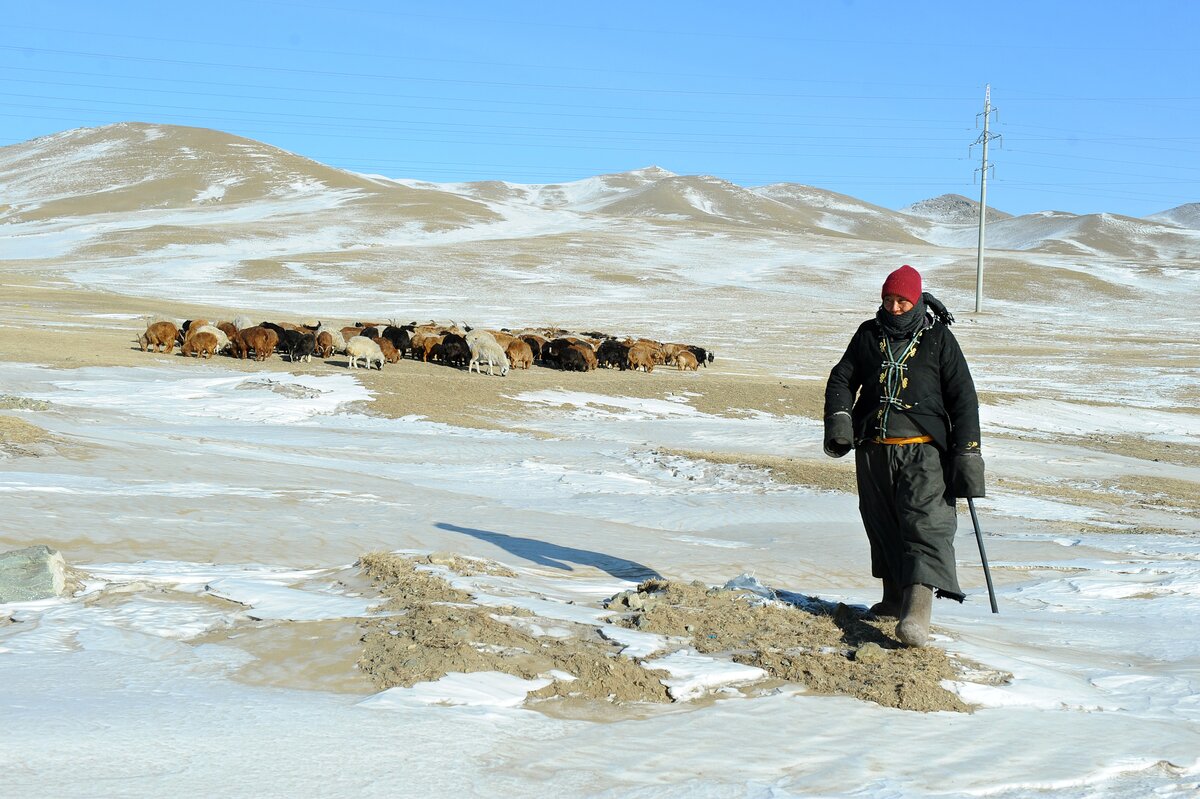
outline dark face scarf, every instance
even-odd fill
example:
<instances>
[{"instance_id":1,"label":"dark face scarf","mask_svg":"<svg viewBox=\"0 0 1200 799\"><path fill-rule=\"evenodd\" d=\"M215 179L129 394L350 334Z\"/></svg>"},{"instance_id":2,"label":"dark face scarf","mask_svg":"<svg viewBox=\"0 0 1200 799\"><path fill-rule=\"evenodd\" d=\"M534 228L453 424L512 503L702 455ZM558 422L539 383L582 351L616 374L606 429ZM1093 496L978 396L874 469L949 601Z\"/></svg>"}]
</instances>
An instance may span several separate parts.
<instances>
[{"instance_id":1,"label":"dark face scarf","mask_svg":"<svg viewBox=\"0 0 1200 799\"><path fill-rule=\"evenodd\" d=\"M885 334L891 338L911 338L921 329L936 320L948 326L954 323L954 318L943 303L925 291L910 311L898 315L891 315L881 306L876 315L876 320Z\"/></svg>"},{"instance_id":2,"label":"dark face scarf","mask_svg":"<svg viewBox=\"0 0 1200 799\"><path fill-rule=\"evenodd\" d=\"M926 305L923 295L910 310L900 315L894 315L890 313L881 306L877 312L876 319L884 333L890 338L911 338L926 325Z\"/></svg>"}]
</instances>

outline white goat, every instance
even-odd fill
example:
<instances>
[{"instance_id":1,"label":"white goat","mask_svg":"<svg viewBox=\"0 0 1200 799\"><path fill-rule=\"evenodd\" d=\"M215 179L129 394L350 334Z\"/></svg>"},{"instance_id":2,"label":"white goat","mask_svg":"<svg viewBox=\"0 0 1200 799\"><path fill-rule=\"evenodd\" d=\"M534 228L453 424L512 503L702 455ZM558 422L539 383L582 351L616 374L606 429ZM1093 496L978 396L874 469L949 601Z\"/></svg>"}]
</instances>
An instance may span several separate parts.
<instances>
[{"instance_id":1,"label":"white goat","mask_svg":"<svg viewBox=\"0 0 1200 799\"><path fill-rule=\"evenodd\" d=\"M345 344L346 354L350 357L349 368L357 368L357 362L359 358L363 358L365 362L365 368L370 369L373 362L378 361L379 369L383 370L384 356L378 344L371 340L362 336L354 336Z\"/></svg>"},{"instance_id":2,"label":"white goat","mask_svg":"<svg viewBox=\"0 0 1200 799\"><path fill-rule=\"evenodd\" d=\"M256 323L252 321L249 317L243 314L240 314L233 319L232 323L239 331L256 326Z\"/></svg>"},{"instance_id":3,"label":"white goat","mask_svg":"<svg viewBox=\"0 0 1200 799\"><path fill-rule=\"evenodd\" d=\"M494 375L493 367L498 364L501 368L500 376L505 376L509 369L509 363L505 351L491 334L484 330L474 329L467 332L465 336L471 355L468 371L473 369L481 374L480 362L486 362L488 366L488 375Z\"/></svg>"},{"instance_id":4,"label":"white goat","mask_svg":"<svg viewBox=\"0 0 1200 799\"><path fill-rule=\"evenodd\" d=\"M321 324L315 334L319 336L321 332L328 332L332 341L332 345L335 352L342 353L346 351L346 342L340 330L340 329Z\"/></svg>"},{"instance_id":5,"label":"white goat","mask_svg":"<svg viewBox=\"0 0 1200 799\"><path fill-rule=\"evenodd\" d=\"M219 328L213 325L205 325L195 328L189 328L188 335L189 339L193 335L200 332L208 332L214 335L217 340L216 352L221 352L227 349L230 343L228 336Z\"/></svg>"}]
</instances>

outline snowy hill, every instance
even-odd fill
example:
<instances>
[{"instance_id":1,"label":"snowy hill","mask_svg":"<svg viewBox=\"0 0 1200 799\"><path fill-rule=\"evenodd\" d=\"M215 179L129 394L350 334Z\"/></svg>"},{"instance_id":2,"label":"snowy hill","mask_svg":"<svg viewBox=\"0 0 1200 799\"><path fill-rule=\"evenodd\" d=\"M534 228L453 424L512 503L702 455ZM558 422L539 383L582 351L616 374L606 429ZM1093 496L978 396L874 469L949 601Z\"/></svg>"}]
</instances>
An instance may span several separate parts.
<instances>
[{"instance_id":1,"label":"snowy hill","mask_svg":"<svg viewBox=\"0 0 1200 799\"><path fill-rule=\"evenodd\" d=\"M442 184L339 170L253 140L207 129L123 122L103 127L71 130L0 149L0 219L9 223L56 222L77 236L79 217L103 217L112 235L100 231L94 242L119 245L122 252L150 252L182 241L215 243L238 237L278 238L283 230L305 237L303 242L265 248L281 256L303 246L308 253L354 247L390 247L415 237L449 242L585 235L606 251L612 246L599 240L620 230L652 227L712 232L758 231L895 245L974 248L979 204L962 195L946 194L895 211L820 188L786 182L749 189L710 175L678 175L656 166L549 185L486 181ZM1078 216L1051 210L1017 217L989 207L988 248L1083 256L1194 258L1200 247L1200 204L1189 203L1142 220L1108 214Z\"/></svg>"},{"instance_id":2,"label":"snowy hill","mask_svg":"<svg viewBox=\"0 0 1200 799\"><path fill-rule=\"evenodd\" d=\"M1173 226L1148 220L1109 214L1078 215L1057 211L1044 211L1038 213L1006 218L987 225L986 240L989 249L1042 252L1068 255L1113 256L1124 258L1194 258L1200 238L1191 231L1185 231ZM951 227L947 226L931 231L930 241L941 246L968 248L976 245L978 232L976 224Z\"/></svg>"},{"instance_id":3,"label":"snowy hill","mask_svg":"<svg viewBox=\"0 0 1200 799\"><path fill-rule=\"evenodd\" d=\"M1189 203L1145 217L1149 220L1170 224L1186 228L1200 230L1200 203Z\"/></svg>"},{"instance_id":4,"label":"snowy hill","mask_svg":"<svg viewBox=\"0 0 1200 799\"><path fill-rule=\"evenodd\" d=\"M921 201L901 209L902 212L934 221L951 224L978 224L979 203L959 194L945 194L940 196ZM1011 215L989 206L987 218L989 221L1010 218Z\"/></svg>"},{"instance_id":5,"label":"snowy hill","mask_svg":"<svg viewBox=\"0 0 1200 799\"><path fill-rule=\"evenodd\" d=\"M762 226L774 229L803 229L809 227L810 219L788 206L716 177L704 176L672 176L663 178L605 203L595 206L596 211L613 216L697 222L711 222L741 226Z\"/></svg>"},{"instance_id":6,"label":"snowy hill","mask_svg":"<svg viewBox=\"0 0 1200 799\"><path fill-rule=\"evenodd\" d=\"M1081 256L1113 256L1121 258L1194 258L1200 250L1200 238L1192 231L1178 228L1200 228L1199 203L1141 219L1108 213L1081 215L1051 210L1016 216L988 207L986 242L989 249L1039 252ZM960 195L949 194L916 203L903 209L904 213L930 220L933 225L915 234L930 243L943 247L968 248L978 245L978 203Z\"/></svg>"},{"instance_id":7,"label":"snowy hill","mask_svg":"<svg viewBox=\"0 0 1200 799\"><path fill-rule=\"evenodd\" d=\"M915 220L908 216L846 195L814 187L792 183L781 183L750 189L756 194L785 204L808 216L814 226L866 240L918 244L927 242L921 237L931 226L922 220Z\"/></svg>"},{"instance_id":8,"label":"snowy hill","mask_svg":"<svg viewBox=\"0 0 1200 799\"><path fill-rule=\"evenodd\" d=\"M446 192L431 203L430 193L336 169L259 142L210 129L136 123L122 123L102 127L70 130L0 149L0 195L6 199L0 210L10 222L161 209L188 209L318 199L317 205L334 206L349 202L364 206L383 205L403 216L405 207L434 224L462 224L490 217L483 207ZM436 218L427 217L436 208Z\"/></svg>"}]
</instances>

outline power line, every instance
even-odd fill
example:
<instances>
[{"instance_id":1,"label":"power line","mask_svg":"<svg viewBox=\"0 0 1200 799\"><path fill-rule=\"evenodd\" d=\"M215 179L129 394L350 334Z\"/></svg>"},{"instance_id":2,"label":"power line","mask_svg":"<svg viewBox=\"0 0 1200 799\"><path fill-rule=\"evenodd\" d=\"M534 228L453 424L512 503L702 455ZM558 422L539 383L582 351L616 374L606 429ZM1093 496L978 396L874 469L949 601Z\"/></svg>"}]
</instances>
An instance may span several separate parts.
<instances>
[{"instance_id":1,"label":"power line","mask_svg":"<svg viewBox=\"0 0 1200 799\"><path fill-rule=\"evenodd\" d=\"M591 143L585 146L536 142L503 142L488 138L485 143L503 147L548 148L590 151L594 150L628 152L641 152L652 148L655 153L672 154L709 155L777 156L793 158L804 154L793 151L759 150L751 152L731 150L701 150L689 149L598 146ZM479 145L480 139L419 138L410 136L368 136L356 134L354 138L361 141ZM300 131L265 130L240 126L247 123L264 122L270 123L270 120L230 120L239 124L233 128L246 134L295 135L301 132L308 137L346 139L344 134L315 132L307 129ZM79 122L78 118L65 118L46 115L24 115L0 113L0 117L8 117ZM892 156L896 159L958 161L962 157L915 156ZM192 120L197 118L191 115L169 114L155 114L156 119ZM74 110L93 113L101 109L64 109L18 104L17 107L44 108L51 110ZM90 120L106 124L131 121L123 118L113 119ZM838 157L849 158L874 158L878 156L846 154ZM846 145L863 149L873 149L866 145ZM754 144L747 142L730 142L735 145ZM822 145L826 147L833 147L838 145ZM696 144L712 144L702 142Z\"/></svg>"},{"instance_id":2,"label":"power line","mask_svg":"<svg viewBox=\"0 0 1200 799\"><path fill-rule=\"evenodd\" d=\"M146 108L157 113L161 109L202 112L208 114L256 114L273 119L322 120L338 120L338 128L348 124L379 123L401 127L433 127L532 132L536 135L546 135L537 132L583 134L619 134L677 136L677 131L597 130L593 128L548 128L544 126L524 126L464 123L448 123L428 121L415 122L393 119L270 112L264 112L239 109L153 104L141 102L117 101L85 98L0 92L0 97L15 97L28 99L55 100ZM749 141L762 139L789 140L878 141L876 136L808 136L793 134L736 134ZM692 131L688 136L729 136L721 133L700 133ZM66 108L61 106L26 105L13 103L15 107ZM927 138L923 141L954 142L954 138L934 139ZM938 149L933 147L916 146L909 149ZM107 110L103 109L81 109L86 110Z\"/></svg>"},{"instance_id":3,"label":"power line","mask_svg":"<svg viewBox=\"0 0 1200 799\"><path fill-rule=\"evenodd\" d=\"M418 77L392 74L343 72L262 65L159 58L110 53L34 48L10 45L0 45L0 50L32 52L43 54L77 56L147 63L271 72L290 74L346 78L398 80L425 83L486 86L495 88L544 89L574 91L616 92L637 95L669 95L779 99L859 99L905 101L933 100L944 101L965 98L939 97L909 97L887 96L741 92L609 86L589 86L573 84L556 84L468 80L445 78Z\"/></svg>"},{"instance_id":4,"label":"power line","mask_svg":"<svg viewBox=\"0 0 1200 799\"><path fill-rule=\"evenodd\" d=\"M571 103L555 101L530 101L505 98L493 100L480 97L449 97L426 94L404 94L391 91L364 91L352 89L321 89L309 86L299 87L257 84L242 82L234 83L149 76L108 74L106 77L230 88L245 88L290 91L319 94L395 99L442 100L449 102L470 102L506 106L527 106L533 108L584 108L596 111L646 111L646 107L598 105L594 103ZM739 110L735 112L700 111L684 108L664 108L656 104L653 110L672 115L668 117L656 118L641 116L629 118L675 121L680 115L718 115L735 117L728 120L717 120L728 124L750 119L775 120L779 119L838 120L849 122L869 121L907 123L915 121L940 126L961 124L958 120L923 119L919 117L897 118L866 117L841 115L764 113ZM59 70L41 68L12 66L5 69L96 77L94 72ZM612 117L607 114L568 115L542 111L542 115L557 116ZM121 90L164 91L145 88L107 87ZM295 98L277 98L284 102ZM497 108L493 113L506 112ZM221 96L230 96L225 91ZM65 83L61 85L83 85Z\"/></svg>"},{"instance_id":5,"label":"power line","mask_svg":"<svg viewBox=\"0 0 1200 799\"><path fill-rule=\"evenodd\" d=\"M186 44L204 47L224 47L257 51L301 54L307 56L318 55L417 62L421 64L436 63L467 66L498 67L539 70L594 72L608 75L615 74L711 80L746 80L795 83L803 84L896 86L945 89L955 91L965 90L964 86L941 84L882 83L878 81L840 80L773 76L756 74L752 76L703 73L688 73L617 69L609 65L602 67L589 67L572 64L538 64L439 58L426 55L412 56L391 52L382 53L376 52L328 50L308 47L302 48L265 45L260 42L248 43L224 42L139 35L106 31L85 31L25 25L5 24L8 30L26 30L84 36L91 38L98 36L156 42L166 44ZM597 30L588 26L589 31Z\"/></svg>"},{"instance_id":6,"label":"power line","mask_svg":"<svg viewBox=\"0 0 1200 799\"><path fill-rule=\"evenodd\" d=\"M804 44L816 43L909 49L915 47L942 47L954 49L978 48L978 43L959 40L942 42L905 40L895 41L809 37L732 33L728 31L690 31L679 28L669 29L646 29L606 26L569 24L548 22L543 19L527 20L495 19L423 14L392 10L343 8L331 9L326 6L282 0L259 0L267 4L282 5L291 10L298 8L333 11L339 14L354 13L494 25L498 24L576 30L590 32L632 33L650 36L680 36L725 39L746 39L756 41L776 41ZM987 43L987 47L1006 50L1048 50L1056 53L1066 51L1095 51L1110 53L1116 50L1127 50L1131 52L1179 52L1191 55L1193 51L1190 47L1170 48L1131 48L1113 47L1109 42L1093 47L1065 45L1057 41L1052 44L1043 45L1017 44L1012 45Z\"/></svg>"},{"instance_id":7,"label":"power line","mask_svg":"<svg viewBox=\"0 0 1200 799\"><path fill-rule=\"evenodd\" d=\"M1175 171L1182 169L1189 170L1196 170L1200 168L1173 164L1160 164L1083 156L1072 153L1068 156L1074 160L1082 160L1150 167ZM1055 158L1064 158L1064 153L1048 153L1048 152L1009 148L1009 152L1034 155L1040 155ZM1126 174L1124 173L1109 173L1113 174Z\"/></svg>"},{"instance_id":8,"label":"power line","mask_svg":"<svg viewBox=\"0 0 1200 799\"><path fill-rule=\"evenodd\" d=\"M237 94L226 91L203 92L58 81L45 81L0 77L0 81L80 88L93 88L117 91L131 91L191 97L219 97L226 99L268 100L354 107L368 105L379 108L380 102L352 102L337 100ZM731 119L693 120L703 123L729 125L759 125L761 119L803 119L803 122L775 123L790 126L845 128L853 121L853 127L877 127L862 122L875 121L867 118L809 115L756 114L747 112L717 112ZM538 115L588 119L689 122L679 117L690 112L677 108L669 117L657 117L642 115L624 117L606 113L572 114L538 111ZM502 108L489 109L435 106L393 105L395 108L407 111L438 111L520 115L526 115L527 111ZM411 99L501 103L477 98L448 98L426 95L400 95L375 93L347 92L386 100ZM602 110L607 108L590 105L573 106L556 103L504 103L504 105L519 105L546 108L578 107ZM906 130L945 130L948 123L933 124L936 120L890 120L890 122L930 122L927 127L909 125ZM215 86L246 88L246 84L210 84ZM608 110L639 110L631 107L608 107ZM101 99L69 98L94 102L108 102ZM813 120L844 120L837 122L814 122ZM52 99L38 93L38 99ZM339 96L348 93L328 91ZM714 112L708 112L705 116L713 116Z\"/></svg>"}]
</instances>

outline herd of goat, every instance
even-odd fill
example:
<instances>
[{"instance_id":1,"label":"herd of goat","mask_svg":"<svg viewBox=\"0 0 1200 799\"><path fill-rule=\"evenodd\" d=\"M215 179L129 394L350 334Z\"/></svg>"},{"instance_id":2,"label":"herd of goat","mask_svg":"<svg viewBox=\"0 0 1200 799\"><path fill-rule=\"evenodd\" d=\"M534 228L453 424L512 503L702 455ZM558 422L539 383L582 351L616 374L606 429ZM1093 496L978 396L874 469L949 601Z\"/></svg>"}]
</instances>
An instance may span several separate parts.
<instances>
[{"instance_id":1,"label":"herd of goat","mask_svg":"<svg viewBox=\"0 0 1200 799\"><path fill-rule=\"evenodd\" d=\"M277 352L294 362L345 354L350 368L383 368L384 363L397 363L403 356L481 372L486 365L488 374L506 375L510 368L528 369L533 364L569 371L587 371L602 367L652 372L655 366L666 364L690 371L714 361L713 353L695 345L660 342L643 338L620 338L595 331L575 334L555 329L517 331L478 329L463 325L370 323L361 321L346 327L264 322L256 325L243 315L229 321L212 323L202 319L184 321L181 326L166 320L151 322L138 340L141 349L169 353L179 344L183 356L207 358L222 352L241 359L251 357L261 362Z\"/></svg>"}]
</instances>

